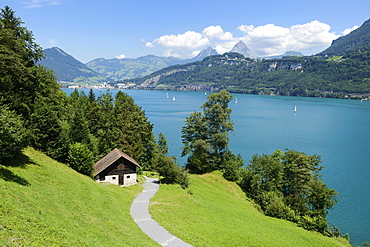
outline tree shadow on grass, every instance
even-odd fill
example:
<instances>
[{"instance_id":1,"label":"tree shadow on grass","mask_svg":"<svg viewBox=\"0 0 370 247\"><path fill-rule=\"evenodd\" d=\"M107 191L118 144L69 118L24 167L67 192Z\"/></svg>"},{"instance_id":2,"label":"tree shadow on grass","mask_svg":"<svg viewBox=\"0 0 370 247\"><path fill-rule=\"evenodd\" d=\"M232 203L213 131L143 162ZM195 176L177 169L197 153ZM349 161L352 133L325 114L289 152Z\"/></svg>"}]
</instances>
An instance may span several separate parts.
<instances>
[{"instance_id":1,"label":"tree shadow on grass","mask_svg":"<svg viewBox=\"0 0 370 247\"><path fill-rule=\"evenodd\" d=\"M28 156L27 156L22 153L18 153L13 159L9 159L1 162L0 165L0 179L2 179L5 181L14 182L24 186L29 186L30 184L27 180L19 176L11 171L11 170L7 169L7 167L19 167L24 169L28 165L32 164L33 165L37 165L37 164L30 160Z\"/></svg>"},{"instance_id":2,"label":"tree shadow on grass","mask_svg":"<svg viewBox=\"0 0 370 247\"><path fill-rule=\"evenodd\" d=\"M11 159L8 159L0 163L2 164L2 165L10 167L15 167L26 168L27 165L39 165L35 163L30 159L30 158L21 152L18 152L15 157Z\"/></svg>"},{"instance_id":3,"label":"tree shadow on grass","mask_svg":"<svg viewBox=\"0 0 370 247\"><path fill-rule=\"evenodd\" d=\"M0 179L2 179L6 181L13 182L17 183L24 186L29 186L30 184L27 180L15 174L11 171L5 168L4 166L0 165Z\"/></svg>"}]
</instances>

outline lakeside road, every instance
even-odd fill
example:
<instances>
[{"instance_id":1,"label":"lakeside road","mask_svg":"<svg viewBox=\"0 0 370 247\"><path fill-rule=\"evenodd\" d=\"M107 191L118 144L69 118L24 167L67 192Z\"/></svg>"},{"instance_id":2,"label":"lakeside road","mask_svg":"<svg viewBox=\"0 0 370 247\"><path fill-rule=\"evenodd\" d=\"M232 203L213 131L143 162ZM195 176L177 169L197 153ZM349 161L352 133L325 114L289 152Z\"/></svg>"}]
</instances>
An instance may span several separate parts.
<instances>
[{"instance_id":1,"label":"lakeside road","mask_svg":"<svg viewBox=\"0 0 370 247\"><path fill-rule=\"evenodd\" d=\"M149 213L149 202L151 198L155 195L159 188L159 183L157 178L153 178L145 177L146 178L144 190L136 198L131 206L130 211L131 215L135 221L142 230L145 233L151 238L162 246L177 247L191 247L191 245L174 236L152 219Z\"/></svg>"}]
</instances>

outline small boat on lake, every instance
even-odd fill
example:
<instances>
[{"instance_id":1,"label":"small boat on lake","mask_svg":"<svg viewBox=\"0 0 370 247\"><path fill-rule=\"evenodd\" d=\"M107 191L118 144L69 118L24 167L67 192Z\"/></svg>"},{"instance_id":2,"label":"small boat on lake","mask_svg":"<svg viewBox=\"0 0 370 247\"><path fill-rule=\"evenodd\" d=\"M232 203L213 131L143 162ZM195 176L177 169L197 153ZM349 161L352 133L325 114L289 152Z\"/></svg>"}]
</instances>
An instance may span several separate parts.
<instances>
[{"instance_id":1,"label":"small boat on lake","mask_svg":"<svg viewBox=\"0 0 370 247\"><path fill-rule=\"evenodd\" d=\"M298 112L297 111L296 105L294 108L294 113Z\"/></svg>"}]
</instances>

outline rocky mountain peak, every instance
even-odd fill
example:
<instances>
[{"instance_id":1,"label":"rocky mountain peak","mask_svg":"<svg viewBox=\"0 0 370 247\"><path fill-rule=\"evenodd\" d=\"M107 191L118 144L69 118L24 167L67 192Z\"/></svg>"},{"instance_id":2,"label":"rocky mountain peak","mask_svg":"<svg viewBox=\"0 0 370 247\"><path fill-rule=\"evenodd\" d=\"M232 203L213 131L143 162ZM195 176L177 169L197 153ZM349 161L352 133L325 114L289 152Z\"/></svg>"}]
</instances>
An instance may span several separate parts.
<instances>
[{"instance_id":1,"label":"rocky mountain peak","mask_svg":"<svg viewBox=\"0 0 370 247\"><path fill-rule=\"evenodd\" d=\"M208 56L217 55L218 55L217 51L214 49L210 47L208 47L204 49L194 58L197 60L201 60L206 57Z\"/></svg>"},{"instance_id":2,"label":"rocky mountain peak","mask_svg":"<svg viewBox=\"0 0 370 247\"><path fill-rule=\"evenodd\" d=\"M234 52L244 55L246 57L253 58L257 58L251 50L247 47L243 41L239 41L233 48L230 52Z\"/></svg>"}]
</instances>

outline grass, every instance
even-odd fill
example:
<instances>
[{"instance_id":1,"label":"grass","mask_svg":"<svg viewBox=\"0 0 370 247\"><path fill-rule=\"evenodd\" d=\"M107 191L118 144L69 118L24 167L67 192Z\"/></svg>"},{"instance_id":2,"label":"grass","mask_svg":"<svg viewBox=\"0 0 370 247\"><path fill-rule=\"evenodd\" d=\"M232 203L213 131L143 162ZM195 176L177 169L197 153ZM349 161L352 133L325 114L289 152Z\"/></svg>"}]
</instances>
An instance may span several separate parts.
<instances>
[{"instance_id":1,"label":"grass","mask_svg":"<svg viewBox=\"0 0 370 247\"><path fill-rule=\"evenodd\" d=\"M134 199L143 189L142 182L135 186L123 187L95 183L92 179L77 173L65 165L54 161L45 155L28 147L21 156L11 165L0 164L0 246L159 246L155 242L142 232L130 216L130 207ZM152 217L172 233L194 246L306 246L350 246L345 240L328 238L317 233L304 230L289 222L264 216L254 208L237 185L224 180L219 172L202 175L191 175L191 187L185 191L176 185L161 184L160 189L151 202L150 209ZM158 176L157 174L145 173L150 176Z\"/></svg>"},{"instance_id":2,"label":"grass","mask_svg":"<svg viewBox=\"0 0 370 247\"><path fill-rule=\"evenodd\" d=\"M341 60L343 56L335 56L328 58L327 61L337 61Z\"/></svg>"},{"instance_id":3,"label":"grass","mask_svg":"<svg viewBox=\"0 0 370 247\"><path fill-rule=\"evenodd\" d=\"M45 155L30 148L26 148L23 156L17 158L12 166L0 164L0 246L159 246L154 241L141 231L130 215L130 207L134 199L143 189L142 184L128 187L120 187L112 185L105 185L96 183L92 179L77 173L65 165L54 161Z\"/></svg>"},{"instance_id":4,"label":"grass","mask_svg":"<svg viewBox=\"0 0 370 247\"><path fill-rule=\"evenodd\" d=\"M253 204L247 200L244 194L236 184L226 181L218 172L202 175L191 175L191 186L186 190L182 190L179 186L161 184L160 189L151 201L150 208L150 213L155 220L176 236L195 246L306 246L323 246L327 247L332 246L350 246L346 240L342 239L329 238L315 232L310 232L296 226L296 224L286 221L265 216L254 208Z\"/></svg>"}]
</instances>

